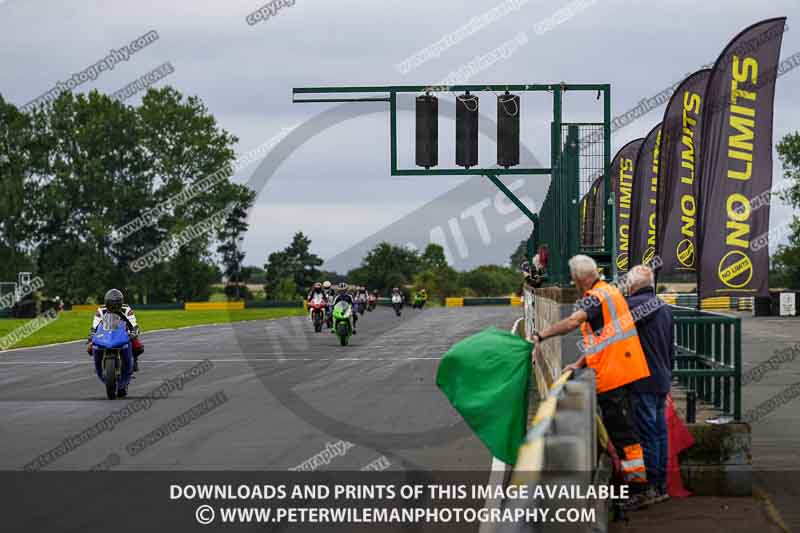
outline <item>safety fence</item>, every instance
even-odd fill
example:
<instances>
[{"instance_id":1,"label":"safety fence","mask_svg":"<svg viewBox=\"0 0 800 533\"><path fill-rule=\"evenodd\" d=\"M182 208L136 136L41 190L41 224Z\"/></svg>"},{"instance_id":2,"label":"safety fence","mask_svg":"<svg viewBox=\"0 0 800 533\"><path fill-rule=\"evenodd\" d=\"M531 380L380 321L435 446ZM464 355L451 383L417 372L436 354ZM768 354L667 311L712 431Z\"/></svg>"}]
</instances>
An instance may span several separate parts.
<instances>
[{"instance_id":1,"label":"safety fence","mask_svg":"<svg viewBox=\"0 0 800 533\"><path fill-rule=\"evenodd\" d=\"M673 371L673 377L699 399L733 417L737 421L741 420L741 369L742 365L741 342L741 320L737 317L693 309L673 306L676 352L676 367Z\"/></svg>"}]
</instances>

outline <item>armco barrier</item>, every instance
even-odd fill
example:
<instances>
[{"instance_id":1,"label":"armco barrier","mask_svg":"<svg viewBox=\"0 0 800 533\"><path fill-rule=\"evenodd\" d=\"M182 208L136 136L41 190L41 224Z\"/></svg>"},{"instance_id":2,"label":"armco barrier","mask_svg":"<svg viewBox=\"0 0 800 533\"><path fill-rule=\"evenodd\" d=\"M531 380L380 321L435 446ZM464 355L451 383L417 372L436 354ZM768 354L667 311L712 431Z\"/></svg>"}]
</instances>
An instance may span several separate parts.
<instances>
[{"instance_id":1,"label":"armco barrier","mask_svg":"<svg viewBox=\"0 0 800 533\"><path fill-rule=\"evenodd\" d=\"M598 437L596 387L595 373L592 369L584 368L562 373L545 394L532 418L527 435L519 450L517 462L512 472L510 483L519 486L527 485L531 494L536 485L577 485L585 488L592 484L608 484L611 468L606 456L598 465ZM514 510L520 507L550 509L549 515L554 516L557 508L594 509L596 523L583 525L585 531L602 532L607 530L608 504L607 500L566 500L560 499L546 500L512 499L503 501L503 507ZM496 533L515 533L552 531L552 524L525 523L521 524L501 524L492 530ZM520 336L525 336L526 317L520 317L510 331ZM571 524L569 531L578 531L578 524Z\"/></svg>"},{"instance_id":2,"label":"armco barrier","mask_svg":"<svg viewBox=\"0 0 800 533\"><path fill-rule=\"evenodd\" d=\"M503 305L522 306L522 298L515 296L509 297L447 297L445 300L445 306L450 307L474 306L487 305Z\"/></svg>"},{"instance_id":3,"label":"armco barrier","mask_svg":"<svg viewBox=\"0 0 800 533\"><path fill-rule=\"evenodd\" d=\"M245 308L299 308L304 306L304 301L254 301L250 300L245 302Z\"/></svg>"},{"instance_id":4,"label":"armco barrier","mask_svg":"<svg viewBox=\"0 0 800 533\"><path fill-rule=\"evenodd\" d=\"M145 310L184 310L184 303L180 302L175 303L169 303L147 304L136 304L133 306L136 311Z\"/></svg>"},{"instance_id":5,"label":"armco barrier","mask_svg":"<svg viewBox=\"0 0 800 533\"><path fill-rule=\"evenodd\" d=\"M463 307L464 305L464 298L456 297L450 297L446 298L445 303L446 307Z\"/></svg>"},{"instance_id":6,"label":"armco barrier","mask_svg":"<svg viewBox=\"0 0 800 533\"><path fill-rule=\"evenodd\" d=\"M149 304L134 304L133 306L136 311L156 310L184 310L188 311L207 310L237 310L255 308L299 308L304 306L304 301L254 301L231 301L209 302L190 302L184 303L180 302ZM99 304L77 304L69 306L65 306L65 310L80 311L95 311Z\"/></svg>"},{"instance_id":7,"label":"armco barrier","mask_svg":"<svg viewBox=\"0 0 800 533\"><path fill-rule=\"evenodd\" d=\"M185 305L185 311L197 311L220 310L243 310L245 306L243 301L230 302L224 301L222 302L187 302Z\"/></svg>"},{"instance_id":8,"label":"armco barrier","mask_svg":"<svg viewBox=\"0 0 800 533\"><path fill-rule=\"evenodd\" d=\"M510 483L519 486L528 486L529 493L533 493L536 485L576 485L585 489L592 485L607 484L610 476L610 467L606 459L598 465L597 441L596 388L594 370L585 368L574 372L570 371L563 373L550 390L545 400L540 404L524 442L520 448L517 462L513 470ZM535 500L513 499L504 501L505 508L514 509L521 506L531 508L550 509L549 516L555 516L557 507L581 510L593 509L596 523L583 525L585 531L607 531L608 501L601 499L571 500L555 499ZM502 526L496 530L503 533L518 532L536 532L551 531L552 524L528 523ZM580 527L573 523L572 528Z\"/></svg>"},{"instance_id":9,"label":"armco barrier","mask_svg":"<svg viewBox=\"0 0 800 533\"><path fill-rule=\"evenodd\" d=\"M702 299L699 306L703 310L728 311L752 311L754 302L752 297L729 297L715 297ZM660 299L669 304L681 307L693 308L697 308L698 297L696 293L662 293L658 295Z\"/></svg>"}]
</instances>

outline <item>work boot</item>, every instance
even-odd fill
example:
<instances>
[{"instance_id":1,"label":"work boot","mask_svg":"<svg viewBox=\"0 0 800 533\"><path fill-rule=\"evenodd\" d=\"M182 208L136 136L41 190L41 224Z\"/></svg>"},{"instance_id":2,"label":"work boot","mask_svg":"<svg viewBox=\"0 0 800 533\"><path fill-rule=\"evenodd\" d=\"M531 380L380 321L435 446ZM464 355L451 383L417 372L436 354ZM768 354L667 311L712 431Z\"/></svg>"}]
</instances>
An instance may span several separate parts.
<instances>
[{"instance_id":1,"label":"work boot","mask_svg":"<svg viewBox=\"0 0 800 533\"><path fill-rule=\"evenodd\" d=\"M670 498L669 494L665 486L661 486L654 489L655 492L653 500L653 503L661 503L669 500Z\"/></svg>"},{"instance_id":2,"label":"work boot","mask_svg":"<svg viewBox=\"0 0 800 533\"><path fill-rule=\"evenodd\" d=\"M633 494L630 497L626 502L622 504L622 508L626 511L633 511L643 509L649 506L651 502L648 495L649 489L644 491Z\"/></svg>"}]
</instances>

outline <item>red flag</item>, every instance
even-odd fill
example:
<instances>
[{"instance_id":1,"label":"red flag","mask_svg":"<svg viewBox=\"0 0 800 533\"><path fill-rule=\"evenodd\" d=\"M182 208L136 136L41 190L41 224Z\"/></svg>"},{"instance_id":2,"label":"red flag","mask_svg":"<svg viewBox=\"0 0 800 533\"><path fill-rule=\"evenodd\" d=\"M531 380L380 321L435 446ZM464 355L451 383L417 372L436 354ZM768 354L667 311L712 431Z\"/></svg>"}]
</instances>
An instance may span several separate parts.
<instances>
[{"instance_id":1,"label":"red flag","mask_svg":"<svg viewBox=\"0 0 800 533\"><path fill-rule=\"evenodd\" d=\"M667 489L670 497L687 497L692 494L683 486L680 469L680 465L678 457L680 453L694 444L694 439L687 427L674 408L674 403L670 394L668 395L666 405L666 419L668 435Z\"/></svg>"}]
</instances>

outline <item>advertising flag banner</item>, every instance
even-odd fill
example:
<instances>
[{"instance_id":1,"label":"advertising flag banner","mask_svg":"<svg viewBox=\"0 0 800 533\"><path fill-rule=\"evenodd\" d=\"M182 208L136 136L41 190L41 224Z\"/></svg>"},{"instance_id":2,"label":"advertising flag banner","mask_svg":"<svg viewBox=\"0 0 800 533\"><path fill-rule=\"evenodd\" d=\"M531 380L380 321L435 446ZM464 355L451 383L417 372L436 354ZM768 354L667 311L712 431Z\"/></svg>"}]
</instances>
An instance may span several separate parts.
<instances>
[{"instance_id":1,"label":"advertising flag banner","mask_svg":"<svg viewBox=\"0 0 800 533\"><path fill-rule=\"evenodd\" d=\"M656 250L656 219L661 133L661 123L648 133L640 148L634 169L633 189L631 203L631 216L629 262L630 267L640 264L648 264L654 259Z\"/></svg>"},{"instance_id":2,"label":"advertising flag banner","mask_svg":"<svg viewBox=\"0 0 800 533\"><path fill-rule=\"evenodd\" d=\"M602 250L604 246L604 210L605 204L604 200L605 192L605 185L604 176L600 175L594 182L592 186L594 193L591 199L592 203L590 209L591 214L589 247L594 250Z\"/></svg>"},{"instance_id":3,"label":"advertising flag banner","mask_svg":"<svg viewBox=\"0 0 800 533\"><path fill-rule=\"evenodd\" d=\"M656 253L661 259L659 275L678 279L691 274L693 280L696 269L697 201L696 165L700 152L701 113L705 90L711 70L703 69L691 75L680 84L671 98L666 108L662 125L658 189L656 226L657 230Z\"/></svg>"},{"instance_id":4,"label":"advertising flag banner","mask_svg":"<svg viewBox=\"0 0 800 533\"><path fill-rule=\"evenodd\" d=\"M615 260L618 271L623 273L628 271L628 261L630 226L631 206L633 178L636 159L644 138L639 138L628 143L621 148L614 157L611 165L612 187L615 205L615 245L616 255Z\"/></svg>"},{"instance_id":5,"label":"advertising flag banner","mask_svg":"<svg viewBox=\"0 0 800 533\"><path fill-rule=\"evenodd\" d=\"M698 291L701 298L726 295L767 296L769 263L768 237L769 227L769 204L754 203L754 199L772 189L772 158L773 102L785 17L763 20L745 29L730 42L714 64L706 89L701 121L702 133L700 146L702 150L697 178L699 187L698 202L699 221L698 246Z\"/></svg>"}]
</instances>

